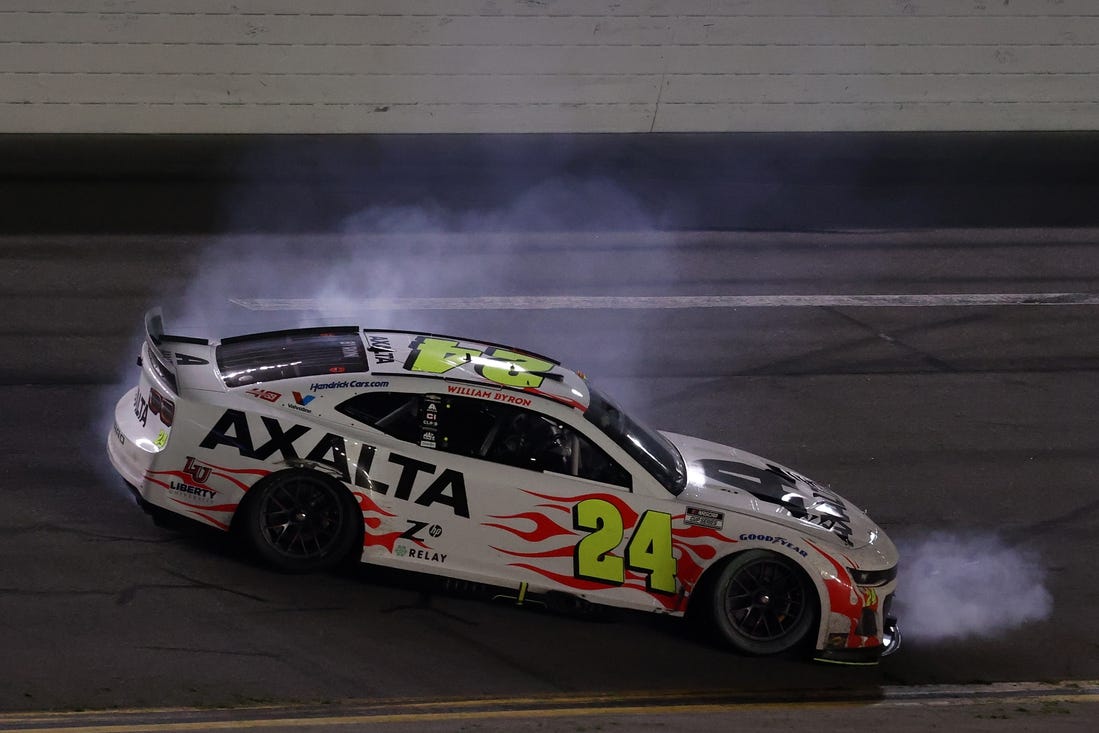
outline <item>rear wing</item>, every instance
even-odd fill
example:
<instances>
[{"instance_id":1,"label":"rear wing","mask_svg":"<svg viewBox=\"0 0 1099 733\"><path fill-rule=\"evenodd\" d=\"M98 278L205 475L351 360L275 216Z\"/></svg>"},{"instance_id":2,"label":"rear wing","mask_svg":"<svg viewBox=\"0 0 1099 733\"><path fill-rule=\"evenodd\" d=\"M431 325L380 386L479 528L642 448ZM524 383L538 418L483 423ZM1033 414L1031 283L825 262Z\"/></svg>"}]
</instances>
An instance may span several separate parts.
<instances>
[{"instance_id":1,"label":"rear wing","mask_svg":"<svg viewBox=\"0 0 1099 733\"><path fill-rule=\"evenodd\" d=\"M329 377L347 373L368 372L365 347L358 326L328 327L295 329L244 335L221 339L216 351L217 365L226 387L231 388L246 386L265 381L310 376Z\"/></svg>"},{"instance_id":2,"label":"rear wing","mask_svg":"<svg viewBox=\"0 0 1099 733\"><path fill-rule=\"evenodd\" d=\"M162 311L160 307L155 307L146 312L144 317L145 343L148 359L148 366L173 392L178 394L175 357L172 351L161 346L168 342L207 345L209 340L198 338L170 335L165 334L164 329Z\"/></svg>"}]
</instances>

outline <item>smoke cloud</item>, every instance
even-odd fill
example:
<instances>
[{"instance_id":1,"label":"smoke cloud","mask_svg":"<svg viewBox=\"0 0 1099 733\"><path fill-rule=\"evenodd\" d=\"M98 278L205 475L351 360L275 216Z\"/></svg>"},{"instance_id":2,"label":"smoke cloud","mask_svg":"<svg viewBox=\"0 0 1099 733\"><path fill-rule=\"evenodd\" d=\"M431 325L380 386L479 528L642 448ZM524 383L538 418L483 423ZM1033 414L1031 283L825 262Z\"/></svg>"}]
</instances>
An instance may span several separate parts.
<instances>
[{"instance_id":1,"label":"smoke cloud","mask_svg":"<svg viewBox=\"0 0 1099 733\"><path fill-rule=\"evenodd\" d=\"M339 231L223 235L207 242L186 291L163 298L166 330L181 335L215 338L288 328L346 325L438 333L505 344L554 356L565 365L587 371L597 384L643 420L651 420L652 400L641 394L629 371L672 313L662 312L626 315L618 329L581 325L604 316L564 309L529 310L405 309L378 306L378 300L397 298L473 298L486 296L609 295L664 292L676 285L679 204L671 199L659 205L643 204L636 194L612 179L561 174L517 190L511 198L484 209L427 200L417 205L368 205L343 221ZM309 309L250 310L256 302L271 299L310 301ZM264 205L253 192L242 189L233 209L248 212Z\"/></svg>"},{"instance_id":2,"label":"smoke cloud","mask_svg":"<svg viewBox=\"0 0 1099 733\"><path fill-rule=\"evenodd\" d=\"M305 226L290 229L294 232L232 233L197 242L192 276L183 291L161 291L149 306L162 305L169 333L215 339L259 331L330 325L348 325L428 331L501 342L556 355L566 363L584 348L560 336L576 333L576 314L568 311L527 312L520 317L513 312L367 309L367 299L455 297L569 293L612 294L632 286L642 273L666 273L675 235L665 231L658 236L661 244L634 251L628 265L619 249L635 237L644 242L671 226L671 200L666 211L656 211L611 179L551 174L533 185L518 186L511 198L493 207L446 206L428 199L416 205L367 205L343 221L339 230L307 234ZM143 339L139 313L134 314L133 347L118 370L117 382L102 390L91 450L108 484L122 485L104 458L103 446L118 398L137 381L133 360ZM249 222L268 211L270 205L259 191L243 188L226 195L225 208ZM249 310L233 301L252 299L309 299L316 304L309 310ZM601 345L606 353L622 355L638 348L635 336L623 332ZM309 201L303 201L301 211L268 212L283 222L296 218L309 222Z\"/></svg>"},{"instance_id":3,"label":"smoke cloud","mask_svg":"<svg viewBox=\"0 0 1099 733\"><path fill-rule=\"evenodd\" d=\"M916 541L898 542L901 555L902 587L897 596L897 613L905 638L928 641L954 640L969 637L992 637L1027 623L1047 619L1053 608L1052 596L1045 586L1045 572L1036 553L1014 549L992 534L965 535L937 532Z\"/></svg>"},{"instance_id":4,"label":"smoke cloud","mask_svg":"<svg viewBox=\"0 0 1099 733\"><path fill-rule=\"evenodd\" d=\"M380 328L391 327L443 331L459 328L474 315L441 311L397 313L363 309L363 300L380 298L502 295L562 293L600 277L609 289L631 280L620 257L606 273L592 273L592 251L601 248L600 233L649 232L667 226L667 216L645 210L634 196L607 179L553 178L519 193L509 202L495 209L450 209L428 201L418 206L370 206L347 218L338 232L309 235L297 234L233 235L212 240L203 251L201 269L186 292L166 303L166 322L171 331L211 337L234 335L254 329L331 325L334 319ZM229 298L310 298L320 302L313 311L248 313ZM654 248L646 253L646 268L663 269L666 254ZM243 210L259 205L244 192L238 204ZM492 339L482 328L471 330L472 335Z\"/></svg>"}]
</instances>

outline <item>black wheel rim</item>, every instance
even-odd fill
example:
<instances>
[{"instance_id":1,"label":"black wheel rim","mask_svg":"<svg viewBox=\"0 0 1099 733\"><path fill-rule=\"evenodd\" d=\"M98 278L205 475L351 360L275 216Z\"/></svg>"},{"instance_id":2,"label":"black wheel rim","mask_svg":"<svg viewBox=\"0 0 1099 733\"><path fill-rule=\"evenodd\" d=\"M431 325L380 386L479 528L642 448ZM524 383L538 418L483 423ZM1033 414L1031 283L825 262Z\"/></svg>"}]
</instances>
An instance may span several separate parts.
<instances>
[{"instance_id":1,"label":"black wheel rim","mask_svg":"<svg viewBox=\"0 0 1099 733\"><path fill-rule=\"evenodd\" d=\"M807 608L805 589L797 574L797 570L781 562L770 560L758 560L742 567L731 578L724 604L726 616L738 632L750 639L762 642L780 640L794 630Z\"/></svg>"},{"instance_id":2,"label":"black wheel rim","mask_svg":"<svg viewBox=\"0 0 1099 733\"><path fill-rule=\"evenodd\" d=\"M259 512L263 536L271 547L288 557L304 560L324 558L338 541L344 520L344 506L334 488L322 482L305 479L299 479L279 483L264 494Z\"/></svg>"}]
</instances>

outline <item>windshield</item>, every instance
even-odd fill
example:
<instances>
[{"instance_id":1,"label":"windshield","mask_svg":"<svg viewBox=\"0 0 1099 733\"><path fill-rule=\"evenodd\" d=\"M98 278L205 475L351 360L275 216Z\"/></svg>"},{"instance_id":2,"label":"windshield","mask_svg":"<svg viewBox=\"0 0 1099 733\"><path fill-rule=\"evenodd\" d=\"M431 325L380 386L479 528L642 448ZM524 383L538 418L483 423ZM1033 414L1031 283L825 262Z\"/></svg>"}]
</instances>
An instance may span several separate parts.
<instances>
[{"instance_id":1,"label":"windshield","mask_svg":"<svg viewBox=\"0 0 1099 733\"><path fill-rule=\"evenodd\" d=\"M678 495L683 490L687 480L685 464L677 449L664 436L631 418L618 406L589 383L590 405L585 414L585 418L594 424L654 476L671 494Z\"/></svg>"}]
</instances>

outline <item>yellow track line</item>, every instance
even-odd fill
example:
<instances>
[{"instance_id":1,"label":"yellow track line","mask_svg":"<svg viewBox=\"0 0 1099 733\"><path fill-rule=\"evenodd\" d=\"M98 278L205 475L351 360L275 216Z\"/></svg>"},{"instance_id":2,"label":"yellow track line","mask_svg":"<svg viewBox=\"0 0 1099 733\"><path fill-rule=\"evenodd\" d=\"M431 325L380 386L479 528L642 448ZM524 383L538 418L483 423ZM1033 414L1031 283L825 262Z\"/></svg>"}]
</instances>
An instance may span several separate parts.
<instances>
[{"instance_id":1,"label":"yellow track line","mask_svg":"<svg viewBox=\"0 0 1099 733\"><path fill-rule=\"evenodd\" d=\"M144 723L67 727L4 729L16 733L132 733L164 731L238 730L269 728L319 727L350 725L528 718L545 718L676 714L688 712L695 714L720 713L748 710L790 709L792 705L802 709L836 708L862 706L883 707L906 706L956 706L997 703L1016 704L1035 700L1033 696L1009 698L956 699L933 701L891 701L871 703L825 702L792 703L788 702L729 704L557 708L547 709L421 713L400 713L364 715L168 723ZM1054 702L1099 702L1097 695L1041 696L1043 700Z\"/></svg>"},{"instance_id":2,"label":"yellow track line","mask_svg":"<svg viewBox=\"0 0 1099 733\"><path fill-rule=\"evenodd\" d=\"M394 700L358 705L337 705L350 709L344 715L302 716L300 712L324 706L257 706L245 708L171 708L42 713L19 713L0 715L0 730L16 733L137 733L141 731L182 731L320 727L371 724L537 718L646 715L751 711L861 707L954 707L989 704L1016 704L1037 701L1099 703L1099 681L1055 683L1008 683L984 685L891 688L893 697L871 700L827 700L803 701L660 703L654 701L689 697L704 698L745 693L681 691L655 694L645 692L437 701ZM153 715L214 715L232 711L237 719L176 722L118 722L119 718ZM291 714L286 717L239 719L241 713L258 713L280 711ZM653 700L654 704L616 706L605 703L642 698ZM515 706L506 710L475 710L492 705ZM914 697L910 691L927 691Z\"/></svg>"}]
</instances>

